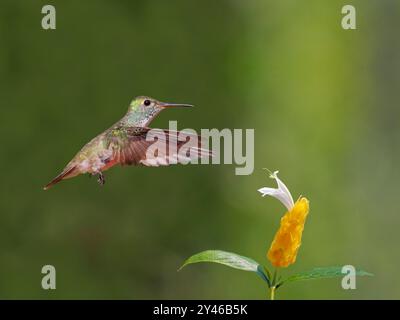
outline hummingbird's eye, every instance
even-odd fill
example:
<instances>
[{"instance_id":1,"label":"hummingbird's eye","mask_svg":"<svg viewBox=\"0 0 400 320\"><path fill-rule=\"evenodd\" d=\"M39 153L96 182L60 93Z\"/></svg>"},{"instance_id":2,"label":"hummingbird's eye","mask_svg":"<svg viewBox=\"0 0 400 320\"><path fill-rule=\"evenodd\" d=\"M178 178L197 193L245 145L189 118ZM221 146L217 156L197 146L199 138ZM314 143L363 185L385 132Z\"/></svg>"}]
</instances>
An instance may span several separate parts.
<instances>
[{"instance_id":1,"label":"hummingbird's eye","mask_svg":"<svg viewBox=\"0 0 400 320\"><path fill-rule=\"evenodd\" d=\"M145 102L143 102L145 106L149 106L151 103L151 101L147 99L145 100L143 101Z\"/></svg>"}]
</instances>

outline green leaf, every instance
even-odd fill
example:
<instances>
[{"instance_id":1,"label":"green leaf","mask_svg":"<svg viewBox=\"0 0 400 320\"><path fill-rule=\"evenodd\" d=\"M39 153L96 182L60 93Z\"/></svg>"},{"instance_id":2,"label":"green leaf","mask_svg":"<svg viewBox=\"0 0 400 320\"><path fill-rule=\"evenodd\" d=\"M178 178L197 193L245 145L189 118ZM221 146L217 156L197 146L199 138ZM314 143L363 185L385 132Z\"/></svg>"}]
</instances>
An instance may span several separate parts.
<instances>
[{"instance_id":1,"label":"green leaf","mask_svg":"<svg viewBox=\"0 0 400 320\"><path fill-rule=\"evenodd\" d=\"M289 277L281 281L278 285L279 286L286 282L290 282L306 280L318 279L327 278L342 277L346 275L346 273L342 273L342 266L333 266L331 267L325 267L315 268L309 271L296 274ZM356 276L374 276L372 274L360 269L356 269Z\"/></svg>"},{"instance_id":2,"label":"green leaf","mask_svg":"<svg viewBox=\"0 0 400 320\"><path fill-rule=\"evenodd\" d=\"M212 262L222 264L234 268L242 270L247 271L257 272L257 269L259 265L257 262L249 258L232 253L224 251L218 250L207 250L194 255L187 259L184 263L179 270L189 264L197 263L202 262Z\"/></svg>"},{"instance_id":3,"label":"green leaf","mask_svg":"<svg viewBox=\"0 0 400 320\"><path fill-rule=\"evenodd\" d=\"M258 264L257 273L266 283L267 281L268 287L271 287L271 280L270 274L268 270L265 266L259 265Z\"/></svg>"},{"instance_id":4,"label":"green leaf","mask_svg":"<svg viewBox=\"0 0 400 320\"><path fill-rule=\"evenodd\" d=\"M234 253L218 250L207 250L194 255L187 259L178 271L190 264L198 263L203 262L209 262L221 264L237 269L247 271L253 272L257 273L260 277L270 285L270 282L264 267L255 261L250 258L239 255Z\"/></svg>"}]
</instances>

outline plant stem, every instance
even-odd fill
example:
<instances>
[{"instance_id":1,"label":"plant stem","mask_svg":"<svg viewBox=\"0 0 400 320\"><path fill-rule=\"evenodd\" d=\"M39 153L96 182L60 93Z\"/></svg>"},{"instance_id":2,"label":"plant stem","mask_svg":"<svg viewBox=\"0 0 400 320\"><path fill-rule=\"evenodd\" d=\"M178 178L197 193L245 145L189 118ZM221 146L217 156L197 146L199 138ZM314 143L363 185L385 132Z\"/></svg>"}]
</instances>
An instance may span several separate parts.
<instances>
[{"instance_id":1,"label":"plant stem","mask_svg":"<svg viewBox=\"0 0 400 320\"><path fill-rule=\"evenodd\" d=\"M277 281L278 268L275 268L274 271L271 285L270 290L270 300L274 300L275 298L276 283Z\"/></svg>"},{"instance_id":2,"label":"plant stem","mask_svg":"<svg viewBox=\"0 0 400 320\"><path fill-rule=\"evenodd\" d=\"M270 300L274 300L275 298L275 289L276 289L274 286L270 288Z\"/></svg>"}]
</instances>

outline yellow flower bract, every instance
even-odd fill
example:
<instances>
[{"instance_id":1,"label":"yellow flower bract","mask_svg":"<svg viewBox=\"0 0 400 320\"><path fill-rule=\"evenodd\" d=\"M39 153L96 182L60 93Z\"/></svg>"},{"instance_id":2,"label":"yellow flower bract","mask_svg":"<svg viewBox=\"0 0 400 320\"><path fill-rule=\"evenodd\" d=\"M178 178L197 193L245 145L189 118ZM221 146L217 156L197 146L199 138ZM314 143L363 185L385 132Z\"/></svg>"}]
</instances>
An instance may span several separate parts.
<instances>
[{"instance_id":1,"label":"yellow flower bract","mask_svg":"<svg viewBox=\"0 0 400 320\"><path fill-rule=\"evenodd\" d=\"M304 228L305 221L309 211L309 202L305 197L301 197L294 205L292 209L285 214L281 219L281 223L269 250L267 256L271 263L276 267L286 267L295 262L298 250L301 244L302 233Z\"/></svg>"}]
</instances>

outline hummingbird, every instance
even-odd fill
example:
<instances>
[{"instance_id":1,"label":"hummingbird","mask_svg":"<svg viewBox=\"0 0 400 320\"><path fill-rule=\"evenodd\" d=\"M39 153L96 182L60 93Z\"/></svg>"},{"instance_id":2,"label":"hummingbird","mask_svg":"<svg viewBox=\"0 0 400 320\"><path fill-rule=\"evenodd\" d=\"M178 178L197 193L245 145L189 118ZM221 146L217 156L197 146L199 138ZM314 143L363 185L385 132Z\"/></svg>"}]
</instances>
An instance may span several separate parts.
<instances>
[{"instance_id":1,"label":"hummingbird","mask_svg":"<svg viewBox=\"0 0 400 320\"><path fill-rule=\"evenodd\" d=\"M193 159L213 156L212 152L201 147L203 138L199 135L185 132L185 135L197 139L198 144L189 148L189 156L187 152L183 155L172 154L169 147L169 143L174 143L177 147L178 154L180 149L186 142L178 138L179 134L184 131L161 130L164 134L161 138L157 135L157 143L163 144L165 148L160 148L153 155L149 155L147 151L155 141L148 141L147 135L152 129L147 126L163 109L177 107L188 108L193 106L189 104L168 103L159 101L150 97L144 96L140 96L133 99L125 116L108 129L95 137L82 148L65 167L62 172L46 185L43 189L47 190L54 185L63 180L72 178L78 175L87 173L91 176L97 176L99 185L104 185L105 179L103 172L116 165L155 166L175 164L180 162L173 161L177 156L180 161L183 158L189 161Z\"/></svg>"}]
</instances>

